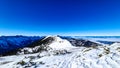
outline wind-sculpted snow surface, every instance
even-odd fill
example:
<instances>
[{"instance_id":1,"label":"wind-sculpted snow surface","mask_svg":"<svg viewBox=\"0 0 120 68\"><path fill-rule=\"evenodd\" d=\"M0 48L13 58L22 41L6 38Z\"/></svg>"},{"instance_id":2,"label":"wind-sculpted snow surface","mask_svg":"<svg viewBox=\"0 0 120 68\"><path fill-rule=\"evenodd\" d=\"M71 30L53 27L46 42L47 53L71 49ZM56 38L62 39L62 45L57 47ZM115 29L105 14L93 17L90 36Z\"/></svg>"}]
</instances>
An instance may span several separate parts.
<instances>
[{"instance_id":1,"label":"wind-sculpted snow surface","mask_svg":"<svg viewBox=\"0 0 120 68\"><path fill-rule=\"evenodd\" d=\"M72 46L72 45L68 40L59 38L60 37L54 36L49 36L51 37L47 37L42 40L37 42L36 44L41 44L41 42L45 44L42 45L48 46L46 51L41 51L36 53L30 54L16 55L10 56L0 57L0 68L119 68L120 66L120 58L119 60L120 54L120 43L115 43L111 45L105 45L93 47L78 47ZM38 45L36 48L39 48ZM34 48L36 47L32 47ZM27 48L26 49L27 51Z\"/></svg>"},{"instance_id":2,"label":"wind-sculpted snow surface","mask_svg":"<svg viewBox=\"0 0 120 68\"><path fill-rule=\"evenodd\" d=\"M97 48L87 47L78 47L74 48L74 47L66 51L62 50L61 49L61 53L57 54L59 53L54 54L50 52L43 52L34 54L22 55L15 56L3 57L0 58L1 62L0 60L0 68L119 68L120 66L120 58L119 60L120 54L120 43L115 43L115 44L108 46L98 46ZM15 59L16 57L16 61Z\"/></svg>"}]
</instances>

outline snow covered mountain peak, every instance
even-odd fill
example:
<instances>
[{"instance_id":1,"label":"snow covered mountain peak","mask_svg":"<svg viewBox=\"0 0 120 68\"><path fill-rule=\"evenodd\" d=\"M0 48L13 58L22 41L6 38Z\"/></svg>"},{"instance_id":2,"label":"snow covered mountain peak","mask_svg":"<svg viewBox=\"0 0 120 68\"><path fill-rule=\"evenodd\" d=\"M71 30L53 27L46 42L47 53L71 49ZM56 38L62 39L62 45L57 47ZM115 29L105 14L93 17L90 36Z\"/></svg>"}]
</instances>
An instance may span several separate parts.
<instances>
[{"instance_id":1,"label":"snow covered mountain peak","mask_svg":"<svg viewBox=\"0 0 120 68\"><path fill-rule=\"evenodd\" d=\"M56 41L58 41L62 40L60 37L56 36L48 36L44 39L51 38L52 38Z\"/></svg>"},{"instance_id":2,"label":"snow covered mountain peak","mask_svg":"<svg viewBox=\"0 0 120 68\"><path fill-rule=\"evenodd\" d=\"M48 36L43 40L48 40L49 43L48 46L51 47L51 48L56 50L61 49L68 49L73 47L75 46L71 46L73 45L68 41L65 39L61 39L60 37L56 36Z\"/></svg>"},{"instance_id":3,"label":"snow covered mountain peak","mask_svg":"<svg viewBox=\"0 0 120 68\"><path fill-rule=\"evenodd\" d=\"M48 36L46 37L44 39L44 37L40 40L34 42L30 45L29 46L31 47L25 47L16 52L18 53L16 54L12 54L11 56L9 55L0 57L0 68L34 68L119 68L120 66L120 58L119 60L120 54L120 42L112 43L114 44L109 45L103 44L105 45L100 45L97 43L87 40L82 39L68 38L56 36ZM9 53L13 53L13 50L12 52ZM96 47L93 47L94 46Z\"/></svg>"}]
</instances>

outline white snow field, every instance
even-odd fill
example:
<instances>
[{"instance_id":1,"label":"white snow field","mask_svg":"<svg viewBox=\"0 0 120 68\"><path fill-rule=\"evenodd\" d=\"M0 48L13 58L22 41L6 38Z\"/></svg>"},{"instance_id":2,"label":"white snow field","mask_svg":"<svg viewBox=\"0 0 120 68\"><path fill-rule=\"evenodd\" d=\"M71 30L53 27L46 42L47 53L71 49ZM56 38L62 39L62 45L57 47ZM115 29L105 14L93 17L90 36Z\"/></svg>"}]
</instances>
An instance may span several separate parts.
<instances>
[{"instance_id":1,"label":"white snow field","mask_svg":"<svg viewBox=\"0 0 120 68\"><path fill-rule=\"evenodd\" d=\"M63 50L64 49L68 50L66 49L74 48L69 41L68 41L64 39L59 38L61 37L53 36L55 40L53 41L54 42L49 45L47 45L53 49L57 50L61 50L62 49Z\"/></svg>"},{"instance_id":2,"label":"white snow field","mask_svg":"<svg viewBox=\"0 0 120 68\"><path fill-rule=\"evenodd\" d=\"M53 49L51 53L51 51L49 52L46 51L38 53L32 54L20 55L16 55L10 56L0 57L0 68L120 68L120 43L115 43L111 45L106 45L95 47L75 47L70 44L70 42L64 39L58 38L60 37L55 37L56 40L52 42L52 43L47 46L49 46Z\"/></svg>"}]
</instances>

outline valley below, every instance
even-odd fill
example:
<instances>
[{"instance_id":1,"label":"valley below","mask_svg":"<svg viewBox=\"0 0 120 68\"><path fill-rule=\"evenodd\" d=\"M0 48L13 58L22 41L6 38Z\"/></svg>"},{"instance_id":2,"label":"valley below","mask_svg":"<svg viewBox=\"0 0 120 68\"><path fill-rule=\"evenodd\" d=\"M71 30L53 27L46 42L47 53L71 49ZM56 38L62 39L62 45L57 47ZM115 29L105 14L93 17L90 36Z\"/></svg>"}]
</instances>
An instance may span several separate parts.
<instances>
[{"instance_id":1,"label":"valley below","mask_svg":"<svg viewBox=\"0 0 120 68\"><path fill-rule=\"evenodd\" d=\"M80 38L66 37L50 36L48 36L40 40L35 43L31 45L33 46L21 48L18 50L17 51L15 50L15 53L10 55L1 56L0 59L0 68L119 68L120 66L120 58L119 60L120 54L120 44L118 38L116 41L108 40L102 38L102 39L89 38L80 39ZM108 43L104 43L97 41L99 40L104 41L111 42L110 44ZM10 51L10 52L14 51L14 50Z\"/></svg>"}]
</instances>

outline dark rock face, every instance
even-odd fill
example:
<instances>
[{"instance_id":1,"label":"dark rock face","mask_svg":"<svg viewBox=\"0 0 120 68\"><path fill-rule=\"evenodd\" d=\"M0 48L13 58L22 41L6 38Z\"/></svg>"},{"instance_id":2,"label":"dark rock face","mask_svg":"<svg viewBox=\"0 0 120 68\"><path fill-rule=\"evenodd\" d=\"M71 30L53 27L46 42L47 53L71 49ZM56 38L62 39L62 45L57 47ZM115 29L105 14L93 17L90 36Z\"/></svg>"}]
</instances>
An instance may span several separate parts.
<instances>
[{"instance_id":1,"label":"dark rock face","mask_svg":"<svg viewBox=\"0 0 120 68\"><path fill-rule=\"evenodd\" d=\"M42 51L46 51L50 48L46 45L48 45L54 41L55 40L54 37L48 37L41 40L37 40L39 41L33 42L33 43L28 46L30 47L23 48L18 50L17 53L18 54L28 54L37 53Z\"/></svg>"},{"instance_id":2,"label":"dark rock face","mask_svg":"<svg viewBox=\"0 0 120 68\"><path fill-rule=\"evenodd\" d=\"M11 50L11 51L4 53L6 54L0 54L3 56L11 55L20 54L28 54L37 53L42 51L46 51L48 47L47 45L48 45L54 41L56 39L53 37L46 37L48 38L43 37L43 38L35 41L27 45L25 45L27 46L22 48L18 48L14 50Z\"/></svg>"},{"instance_id":3,"label":"dark rock face","mask_svg":"<svg viewBox=\"0 0 120 68\"><path fill-rule=\"evenodd\" d=\"M38 40L31 43L25 47L14 50L12 50L4 54L4 56L10 55L21 54L28 54L37 53L42 51L46 51L50 49L49 46L46 46L52 43L55 39L54 37L48 37L44 38L46 37L43 38ZM77 39L68 37L61 37L62 39L66 39L67 40L74 46L81 47L81 46L85 47L89 47L98 46L99 44L92 42L88 40L81 39Z\"/></svg>"},{"instance_id":4,"label":"dark rock face","mask_svg":"<svg viewBox=\"0 0 120 68\"><path fill-rule=\"evenodd\" d=\"M86 40L83 40L73 39L68 41L70 41L70 43L74 46L80 46L89 47L94 46L98 46L99 44Z\"/></svg>"},{"instance_id":5,"label":"dark rock face","mask_svg":"<svg viewBox=\"0 0 120 68\"><path fill-rule=\"evenodd\" d=\"M42 44L47 45L53 42L55 39L54 37L48 37L40 41Z\"/></svg>"},{"instance_id":6,"label":"dark rock face","mask_svg":"<svg viewBox=\"0 0 120 68\"><path fill-rule=\"evenodd\" d=\"M62 37L60 38L66 39L74 46L80 47L81 46L87 47L96 46L100 45L100 44L87 40L81 39L77 39L69 37Z\"/></svg>"},{"instance_id":7,"label":"dark rock face","mask_svg":"<svg viewBox=\"0 0 120 68\"><path fill-rule=\"evenodd\" d=\"M47 45L51 44L55 39L54 37L48 37L41 40L37 40L39 41L33 42L33 43L28 46L30 47L19 49L20 50L16 53L19 53L23 52L23 54L27 54L40 52L43 51L47 51L49 47Z\"/></svg>"},{"instance_id":8,"label":"dark rock face","mask_svg":"<svg viewBox=\"0 0 120 68\"><path fill-rule=\"evenodd\" d=\"M49 37L45 38L45 37L41 40L36 41L29 45L29 47L33 47L41 45L48 45L54 41L55 39L53 37Z\"/></svg>"}]
</instances>

